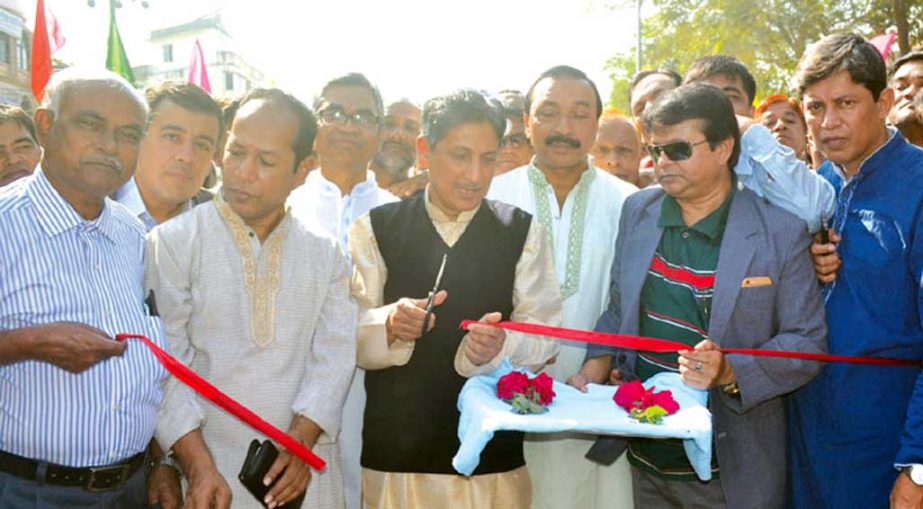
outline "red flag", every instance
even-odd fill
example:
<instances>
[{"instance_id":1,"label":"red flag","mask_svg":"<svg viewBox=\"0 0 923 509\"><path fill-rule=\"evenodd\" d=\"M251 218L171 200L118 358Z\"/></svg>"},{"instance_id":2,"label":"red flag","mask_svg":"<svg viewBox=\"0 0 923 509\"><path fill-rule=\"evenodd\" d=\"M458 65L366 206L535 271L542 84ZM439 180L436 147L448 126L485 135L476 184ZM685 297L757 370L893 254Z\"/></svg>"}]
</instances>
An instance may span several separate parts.
<instances>
[{"instance_id":1,"label":"red flag","mask_svg":"<svg viewBox=\"0 0 923 509\"><path fill-rule=\"evenodd\" d=\"M208 76L206 64L203 52L199 41L197 38L193 49L189 66L187 81L198 86L207 92L211 94L210 82Z\"/></svg>"},{"instance_id":2,"label":"red flag","mask_svg":"<svg viewBox=\"0 0 923 509\"><path fill-rule=\"evenodd\" d=\"M897 34L894 32L882 34L876 36L868 41L877 48L883 59L887 59Z\"/></svg>"},{"instance_id":3,"label":"red flag","mask_svg":"<svg viewBox=\"0 0 923 509\"><path fill-rule=\"evenodd\" d=\"M44 0L37 0L35 22L32 43L31 88L36 99L40 104L44 95L45 87L50 79L52 72L52 66L51 53L48 35L44 4Z\"/></svg>"},{"instance_id":4,"label":"red flag","mask_svg":"<svg viewBox=\"0 0 923 509\"><path fill-rule=\"evenodd\" d=\"M66 39L56 17L50 7L47 10L47 24L50 37L50 52L53 54L59 50L65 43Z\"/></svg>"}]
</instances>

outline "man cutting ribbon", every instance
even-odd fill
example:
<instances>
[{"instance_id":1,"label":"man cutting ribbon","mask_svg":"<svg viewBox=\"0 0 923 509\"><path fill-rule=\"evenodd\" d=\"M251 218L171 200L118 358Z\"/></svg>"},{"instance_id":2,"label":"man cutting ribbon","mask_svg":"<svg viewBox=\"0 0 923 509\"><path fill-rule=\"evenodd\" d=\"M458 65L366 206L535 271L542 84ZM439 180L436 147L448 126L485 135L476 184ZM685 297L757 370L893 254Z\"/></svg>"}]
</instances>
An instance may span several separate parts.
<instances>
[{"instance_id":1,"label":"man cutting ribbon","mask_svg":"<svg viewBox=\"0 0 923 509\"><path fill-rule=\"evenodd\" d=\"M457 475L450 462L459 445L457 398L466 377L494 371L505 356L518 366L539 369L558 352L557 342L543 338L526 337L484 325L505 319L556 324L561 320L561 300L547 236L536 221L517 208L484 199L492 178L503 127L501 115L477 92L466 90L429 100L423 110L423 134L417 141L419 158L431 171L426 191L400 202L377 207L354 223L349 232L350 253L356 265L352 290L361 308L358 336L358 365L367 370L365 382L368 396L365 412L362 458L364 503L371 509L425 507L463 509L529 509L532 489L524 463L521 433L499 433L481 455L480 467L470 478ZM472 325L468 334L458 328L460 320L479 316L484 323ZM428 293L432 291L433 313L427 321Z\"/></svg>"},{"instance_id":2,"label":"man cutting ribbon","mask_svg":"<svg viewBox=\"0 0 923 509\"><path fill-rule=\"evenodd\" d=\"M785 416L782 396L808 382L821 369L818 363L794 359L724 355L717 347L737 347L816 352L826 352L824 314L808 251L810 239L802 221L738 187L733 168L739 155L739 128L730 102L717 87L695 83L672 90L645 114L644 121L653 143L649 148L661 188L646 189L628 198L623 211L611 274L610 305L597 324L597 330L672 340L687 344L690 349L677 354L640 352L590 345L582 370L569 381L579 388L608 380L613 361L624 379L646 379L661 371L678 371L686 385L709 390L715 440L712 482L698 482L679 442L638 439L629 441L628 453L632 468L635 507L745 507L778 508L784 507L786 440Z\"/></svg>"}]
</instances>

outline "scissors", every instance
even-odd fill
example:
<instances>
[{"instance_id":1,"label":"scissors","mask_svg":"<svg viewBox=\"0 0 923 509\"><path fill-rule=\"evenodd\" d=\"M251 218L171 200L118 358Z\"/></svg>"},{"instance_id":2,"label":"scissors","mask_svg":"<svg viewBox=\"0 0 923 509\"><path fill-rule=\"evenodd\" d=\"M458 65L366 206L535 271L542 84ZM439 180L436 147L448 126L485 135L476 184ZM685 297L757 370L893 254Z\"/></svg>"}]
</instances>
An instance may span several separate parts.
<instances>
[{"instance_id":1,"label":"scissors","mask_svg":"<svg viewBox=\"0 0 923 509\"><path fill-rule=\"evenodd\" d=\"M421 332L421 336L426 334L428 331L431 317L433 310L433 303L435 294L438 292L444 272L447 259L447 252L443 257L434 285L428 297L424 319Z\"/></svg>"}]
</instances>

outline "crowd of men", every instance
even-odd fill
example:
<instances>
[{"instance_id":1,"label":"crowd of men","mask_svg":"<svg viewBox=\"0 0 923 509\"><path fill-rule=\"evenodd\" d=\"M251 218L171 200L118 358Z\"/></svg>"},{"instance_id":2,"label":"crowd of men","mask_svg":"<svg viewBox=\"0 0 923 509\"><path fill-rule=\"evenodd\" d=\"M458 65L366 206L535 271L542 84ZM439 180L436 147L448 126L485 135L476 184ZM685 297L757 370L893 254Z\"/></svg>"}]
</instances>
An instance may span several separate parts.
<instances>
[{"instance_id":1,"label":"crowd of men","mask_svg":"<svg viewBox=\"0 0 923 509\"><path fill-rule=\"evenodd\" d=\"M746 66L731 56L706 56L690 64L684 77L667 68L640 71L630 85L630 114L605 108L595 84L580 70L564 65L545 70L525 92L460 90L428 100L422 107L404 98L387 104L368 78L356 72L328 80L310 107L280 89L258 89L222 103L188 82L164 82L142 93L108 71L68 69L55 73L34 116L12 106L0 106L0 457L0 508L135 507L488 508L923 508L923 377L918 366L886 366L723 354L727 347L923 360L923 51L906 53L888 67L874 46L855 34L834 34L809 47L794 72L798 98L772 93L756 105L757 84ZM458 475L451 464L459 443L457 397L467 378L495 371L504 360L585 391L589 383L615 385L673 371L689 386L708 391L714 438L711 482L698 480L679 440L506 431L495 434L472 477ZM113 340L118 333L139 333L328 462L316 472L283 448L270 464L259 501L236 477L257 433L169 374L142 342ZM676 355L561 342L491 326L505 320L666 339L689 345Z\"/></svg>"}]
</instances>

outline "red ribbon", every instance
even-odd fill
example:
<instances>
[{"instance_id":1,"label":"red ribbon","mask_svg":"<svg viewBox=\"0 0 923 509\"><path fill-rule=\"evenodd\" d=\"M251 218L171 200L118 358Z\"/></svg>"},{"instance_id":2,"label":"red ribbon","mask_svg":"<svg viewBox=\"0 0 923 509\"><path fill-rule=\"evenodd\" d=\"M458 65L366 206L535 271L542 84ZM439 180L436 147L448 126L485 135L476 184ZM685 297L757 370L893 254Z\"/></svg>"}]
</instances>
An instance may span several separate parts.
<instances>
[{"instance_id":1,"label":"red ribbon","mask_svg":"<svg viewBox=\"0 0 923 509\"><path fill-rule=\"evenodd\" d=\"M321 472L326 466L326 462L283 431L269 423L247 408L221 391L155 344L145 336L136 334L116 334L116 340L139 339L147 346L162 365L179 380L190 387L203 397L237 417L253 428L274 440L314 469Z\"/></svg>"},{"instance_id":2,"label":"red ribbon","mask_svg":"<svg viewBox=\"0 0 923 509\"><path fill-rule=\"evenodd\" d=\"M506 321L489 325L503 329L525 333L552 337L573 342L590 343L628 349L664 353L676 352L684 350L691 350L690 346L683 343L648 337L606 333L564 328L523 322ZM770 357L792 358L817 361L880 365L900 365L921 367L923 363L919 360L911 360L881 357L853 356L774 350L735 348L720 348L719 351L728 354L737 354ZM466 320L461 323L461 328L467 330L471 324L480 323L472 320Z\"/></svg>"}]
</instances>

